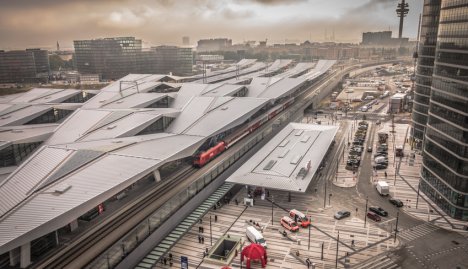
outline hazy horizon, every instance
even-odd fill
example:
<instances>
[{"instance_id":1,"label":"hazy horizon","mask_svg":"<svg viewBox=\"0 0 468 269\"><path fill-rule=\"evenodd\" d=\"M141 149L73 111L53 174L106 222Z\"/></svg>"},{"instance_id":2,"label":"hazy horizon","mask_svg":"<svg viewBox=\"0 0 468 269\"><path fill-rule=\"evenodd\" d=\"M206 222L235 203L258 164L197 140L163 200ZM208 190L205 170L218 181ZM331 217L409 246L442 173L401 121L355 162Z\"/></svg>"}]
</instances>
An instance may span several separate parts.
<instances>
[{"instance_id":1,"label":"hazy horizon","mask_svg":"<svg viewBox=\"0 0 468 269\"><path fill-rule=\"evenodd\" d=\"M335 42L359 43L363 32L392 30L395 38L398 34L398 20L395 10L399 0L331 0L327 1L313 0L195 0L191 1L173 0L110 0L104 1L74 0L52 1L18 0L14 1L0 0L0 49L21 49L35 47L54 49L57 41L64 50L73 48L73 40L123 36L133 36L144 41L145 46L165 44L181 45L183 36L190 36L190 44L195 44L198 39L223 37L231 38L234 44L249 40L258 41L268 39L268 44L285 43L285 40L300 42L307 40L314 42L325 42L325 32L329 38L334 30ZM405 20L403 36L416 39L419 14L422 12L422 2L415 0L408 0L410 11Z\"/></svg>"}]
</instances>

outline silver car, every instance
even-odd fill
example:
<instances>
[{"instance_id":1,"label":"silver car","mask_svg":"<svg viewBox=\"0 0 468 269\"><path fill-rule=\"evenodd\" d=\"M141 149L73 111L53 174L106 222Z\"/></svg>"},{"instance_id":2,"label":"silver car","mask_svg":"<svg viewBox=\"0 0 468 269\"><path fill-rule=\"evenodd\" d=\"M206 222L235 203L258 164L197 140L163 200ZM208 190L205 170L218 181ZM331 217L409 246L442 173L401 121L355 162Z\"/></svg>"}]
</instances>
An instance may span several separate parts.
<instances>
[{"instance_id":1,"label":"silver car","mask_svg":"<svg viewBox=\"0 0 468 269\"><path fill-rule=\"evenodd\" d=\"M334 216L334 218L339 220L350 216L350 212L345 210L340 210L342 211L338 211Z\"/></svg>"}]
</instances>

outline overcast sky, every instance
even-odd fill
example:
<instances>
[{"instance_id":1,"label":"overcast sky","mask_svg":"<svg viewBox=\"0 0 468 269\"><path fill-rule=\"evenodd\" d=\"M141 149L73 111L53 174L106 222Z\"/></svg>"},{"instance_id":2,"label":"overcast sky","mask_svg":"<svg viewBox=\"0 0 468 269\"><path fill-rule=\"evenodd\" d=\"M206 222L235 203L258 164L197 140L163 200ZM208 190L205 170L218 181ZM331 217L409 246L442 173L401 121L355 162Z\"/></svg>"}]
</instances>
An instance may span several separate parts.
<instances>
[{"instance_id":1,"label":"overcast sky","mask_svg":"<svg viewBox=\"0 0 468 269\"><path fill-rule=\"evenodd\" d=\"M308 40L321 42L325 40L325 32L330 37L334 29L336 41L360 43L362 32L373 31L392 30L395 37L398 33L398 19L395 11L398 0L0 0L0 48L9 49L33 47L54 48L57 40L63 48L72 48L72 40L120 36L133 36L143 39L145 46L164 44L181 44L182 36L189 36L192 44L196 44L197 39L206 38L225 37L232 38L234 43L238 43L249 40L263 40L268 39L268 43L283 43L287 40L300 41ZM406 20L403 35L410 38L415 38L417 34L418 18L422 10L422 0L409 0L410 11Z\"/></svg>"}]
</instances>

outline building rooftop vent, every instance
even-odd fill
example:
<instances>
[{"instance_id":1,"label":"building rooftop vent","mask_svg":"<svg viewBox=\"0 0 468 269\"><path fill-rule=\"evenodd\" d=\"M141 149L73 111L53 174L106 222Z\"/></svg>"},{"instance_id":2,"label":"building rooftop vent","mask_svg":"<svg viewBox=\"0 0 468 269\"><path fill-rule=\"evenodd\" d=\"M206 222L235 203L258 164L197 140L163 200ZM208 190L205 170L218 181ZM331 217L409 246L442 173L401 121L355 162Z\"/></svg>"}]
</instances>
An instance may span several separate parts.
<instances>
[{"instance_id":1,"label":"building rooftop vent","mask_svg":"<svg viewBox=\"0 0 468 269\"><path fill-rule=\"evenodd\" d=\"M271 160L264 166L263 170L271 170L271 168L275 165L277 161L275 160Z\"/></svg>"},{"instance_id":2,"label":"building rooftop vent","mask_svg":"<svg viewBox=\"0 0 468 269\"><path fill-rule=\"evenodd\" d=\"M285 147L289 142L289 140L285 140L282 142L281 143L279 146L280 147Z\"/></svg>"},{"instance_id":3,"label":"building rooftop vent","mask_svg":"<svg viewBox=\"0 0 468 269\"><path fill-rule=\"evenodd\" d=\"M289 149L285 149L285 150L281 152L278 156L278 158L283 158L287 155L290 150Z\"/></svg>"},{"instance_id":4,"label":"building rooftop vent","mask_svg":"<svg viewBox=\"0 0 468 269\"><path fill-rule=\"evenodd\" d=\"M56 186L54 192L59 195L64 193L69 190L72 186L68 184L64 183L65 184L60 184Z\"/></svg>"}]
</instances>

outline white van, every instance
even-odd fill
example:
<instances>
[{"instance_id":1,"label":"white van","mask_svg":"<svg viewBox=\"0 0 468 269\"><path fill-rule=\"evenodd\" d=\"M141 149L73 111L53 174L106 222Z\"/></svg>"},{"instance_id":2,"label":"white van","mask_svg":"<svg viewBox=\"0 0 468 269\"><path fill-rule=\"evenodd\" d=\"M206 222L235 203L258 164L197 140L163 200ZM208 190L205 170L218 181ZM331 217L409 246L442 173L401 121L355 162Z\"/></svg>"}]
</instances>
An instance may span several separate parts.
<instances>
[{"instance_id":1,"label":"white van","mask_svg":"<svg viewBox=\"0 0 468 269\"><path fill-rule=\"evenodd\" d=\"M361 111L363 112L367 112L368 111L368 107L367 106L363 106L362 108L361 106Z\"/></svg>"},{"instance_id":2,"label":"white van","mask_svg":"<svg viewBox=\"0 0 468 269\"><path fill-rule=\"evenodd\" d=\"M246 229L246 235L249 240L250 241L254 243L262 245L265 248L267 248L267 244L263 236L256 228L252 226L248 226Z\"/></svg>"},{"instance_id":3,"label":"white van","mask_svg":"<svg viewBox=\"0 0 468 269\"><path fill-rule=\"evenodd\" d=\"M389 186L387 182L383 181L378 181L376 185L376 188L380 195L385 196L389 195Z\"/></svg>"}]
</instances>

